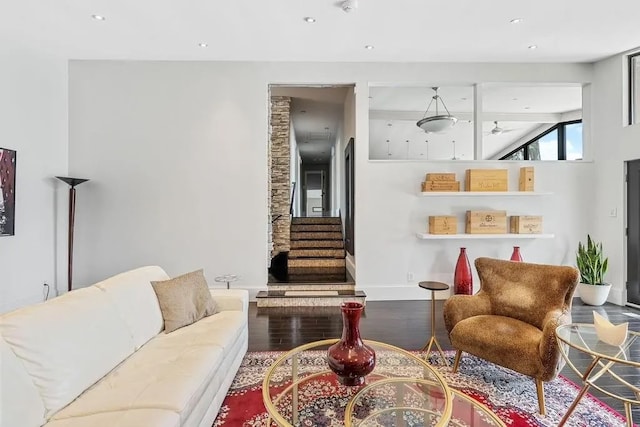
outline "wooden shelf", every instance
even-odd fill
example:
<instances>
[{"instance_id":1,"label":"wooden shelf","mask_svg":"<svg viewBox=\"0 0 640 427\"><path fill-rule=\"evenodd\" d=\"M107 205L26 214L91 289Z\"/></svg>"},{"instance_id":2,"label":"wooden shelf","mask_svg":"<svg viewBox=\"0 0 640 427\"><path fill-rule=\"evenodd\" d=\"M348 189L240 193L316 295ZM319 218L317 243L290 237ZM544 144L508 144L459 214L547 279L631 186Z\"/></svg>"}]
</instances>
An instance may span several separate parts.
<instances>
[{"instance_id":1,"label":"wooden shelf","mask_svg":"<svg viewBox=\"0 0 640 427\"><path fill-rule=\"evenodd\" d=\"M551 195L554 193L548 192L527 192L523 191L491 192L471 192L467 191L451 192L440 192L434 191L432 192L419 192L418 195L426 197L481 197L504 196L512 197L513 196L517 197L528 196L542 196Z\"/></svg>"},{"instance_id":2,"label":"wooden shelf","mask_svg":"<svg viewBox=\"0 0 640 427\"><path fill-rule=\"evenodd\" d=\"M417 238L424 240L433 240L476 239L550 239L556 236L553 234L517 234L513 233L507 234L453 234L443 235L424 233L416 233Z\"/></svg>"}]
</instances>

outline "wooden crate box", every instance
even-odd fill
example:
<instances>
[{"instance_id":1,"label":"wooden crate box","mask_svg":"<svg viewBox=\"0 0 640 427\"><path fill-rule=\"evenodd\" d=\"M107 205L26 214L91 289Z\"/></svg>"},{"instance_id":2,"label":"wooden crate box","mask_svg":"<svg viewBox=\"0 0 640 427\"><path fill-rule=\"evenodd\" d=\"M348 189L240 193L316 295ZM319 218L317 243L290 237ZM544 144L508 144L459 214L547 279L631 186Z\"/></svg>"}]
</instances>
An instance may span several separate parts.
<instances>
[{"instance_id":1,"label":"wooden crate box","mask_svg":"<svg viewBox=\"0 0 640 427\"><path fill-rule=\"evenodd\" d=\"M506 211L466 211L466 224L465 231L469 234L507 234L507 218Z\"/></svg>"},{"instance_id":2,"label":"wooden crate box","mask_svg":"<svg viewBox=\"0 0 640 427\"><path fill-rule=\"evenodd\" d=\"M510 233L519 234L539 234L543 232L543 216L510 216Z\"/></svg>"},{"instance_id":3,"label":"wooden crate box","mask_svg":"<svg viewBox=\"0 0 640 427\"><path fill-rule=\"evenodd\" d=\"M508 169L467 169L465 176L465 191L508 191Z\"/></svg>"},{"instance_id":4,"label":"wooden crate box","mask_svg":"<svg viewBox=\"0 0 640 427\"><path fill-rule=\"evenodd\" d=\"M426 176L425 181L455 181L455 173L427 173Z\"/></svg>"},{"instance_id":5,"label":"wooden crate box","mask_svg":"<svg viewBox=\"0 0 640 427\"><path fill-rule=\"evenodd\" d=\"M428 216L428 228L429 234L457 234L457 220L456 216Z\"/></svg>"},{"instance_id":6,"label":"wooden crate box","mask_svg":"<svg viewBox=\"0 0 640 427\"><path fill-rule=\"evenodd\" d=\"M455 192L460 191L460 181L426 181L422 183L422 192L444 191L451 192Z\"/></svg>"},{"instance_id":7,"label":"wooden crate box","mask_svg":"<svg viewBox=\"0 0 640 427\"><path fill-rule=\"evenodd\" d=\"M519 191L534 191L534 167L520 167L519 184Z\"/></svg>"}]
</instances>

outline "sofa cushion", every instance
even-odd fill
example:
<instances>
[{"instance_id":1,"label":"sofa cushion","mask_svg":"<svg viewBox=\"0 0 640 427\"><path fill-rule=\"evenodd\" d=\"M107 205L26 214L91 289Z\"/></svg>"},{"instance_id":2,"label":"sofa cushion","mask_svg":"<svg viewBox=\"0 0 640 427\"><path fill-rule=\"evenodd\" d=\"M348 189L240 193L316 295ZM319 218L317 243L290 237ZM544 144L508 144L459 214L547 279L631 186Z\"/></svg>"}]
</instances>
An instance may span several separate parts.
<instances>
[{"instance_id":1,"label":"sofa cushion","mask_svg":"<svg viewBox=\"0 0 640 427\"><path fill-rule=\"evenodd\" d=\"M151 285L151 281L164 280L170 278L159 266L147 266L116 275L94 285L103 291L117 308L125 322L129 327L137 349L163 330L163 320L158 301Z\"/></svg>"},{"instance_id":2,"label":"sofa cushion","mask_svg":"<svg viewBox=\"0 0 640 427\"><path fill-rule=\"evenodd\" d=\"M239 332L247 324L247 314L242 312L234 311L224 311L205 318L187 328L180 329L170 334L162 334L153 339L154 345L163 346L163 345L174 346L184 346L197 344L202 345L214 345L220 347L223 351L225 358L239 337Z\"/></svg>"},{"instance_id":3,"label":"sofa cushion","mask_svg":"<svg viewBox=\"0 0 640 427\"><path fill-rule=\"evenodd\" d=\"M216 309L215 304L208 288L202 269L179 276L169 280L161 281L152 281L151 283L156 294L160 307L164 321L164 327L165 333L169 333L175 330L191 324L207 316L214 314Z\"/></svg>"},{"instance_id":4,"label":"sofa cushion","mask_svg":"<svg viewBox=\"0 0 640 427\"><path fill-rule=\"evenodd\" d=\"M71 292L47 302L23 308L3 315L0 319L0 333L16 356L20 360L39 391L45 406L47 419L60 409L68 404L89 387L105 375L136 349L129 329L116 309L102 291L94 286Z\"/></svg>"},{"instance_id":5,"label":"sofa cushion","mask_svg":"<svg viewBox=\"0 0 640 427\"><path fill-rule=\"evenodd\" d=\"M201 395L216 373L223 360L222 348L212 345L201 345L193 340L187 347L177 340L173 344L168 340L158 346L158 341L154 338L117 367L97 384L85 392L74 402L56 414L53 419L57 420L88 415L104 412L120 411L130 409L154 408L173 411L180 415L181 420L188 417Z\"/></svg>"},{"instance_id":6,"label":"sofa cushion","mask_svg":"<svg viewBox=\"0 0 640 427\"><path fill-rule=\"evenodd\" d=\"M103 412L76 417L52 421L46 424L45 427L85 427L89 426L94 427L179 427L181 423L179 415L174 412L169 410L153 409L128 409L123 411Z\"/></svg>"},{"instance_id":7,"label":"sofa cushion","mask_svg":"<svg viewBox=\"0 0 640 427\"><path fill-rule=\"evenodd\" d=\"M480 315L467 318L457 323L450 334L451 343L454 348L470 353L502 366L533 377L537 377L543 369L538 351L538 346L542 336L542 331L529 324L514 318L494 315Z\"/></svg>"},{"instance_id":8,"label":"sofa cushion","mask_svg":"<svg viewBox=\"0 0 640 427\"><path fill-rule=\"evenodd\" d=\"M32 379L24 369L22 361L16 357L13 351L4 339L0 338L0 377L2 381L0 388L0 426L16 426L33 427L40 426L45 423L45 407L39 392Z\"/></svg>"}]
</instances>

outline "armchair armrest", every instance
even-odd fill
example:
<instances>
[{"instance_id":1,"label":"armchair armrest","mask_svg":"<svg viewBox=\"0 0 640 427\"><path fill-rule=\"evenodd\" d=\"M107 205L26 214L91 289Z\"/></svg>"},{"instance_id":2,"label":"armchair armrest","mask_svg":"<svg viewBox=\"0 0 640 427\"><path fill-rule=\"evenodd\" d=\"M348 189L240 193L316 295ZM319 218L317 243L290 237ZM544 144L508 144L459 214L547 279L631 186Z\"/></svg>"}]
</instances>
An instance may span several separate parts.
<instances>
[{"instance_id":1,"label":"armchair armrest","mask_svg":"<svg viewBox=\"0 0 640 427\"><path fill-rule=\"evenodd\" d=\"M555 378L566 362L561 356L559 345L555 333L556 328L561 325L570 324L572 321L570 310L555 309L546 314L543 323L543 334L539 346L539 353L544 371L540 379L543 381L549 381Z\"/></svg>"},{"instance_id":2,"label":"armchair armrest","mask_svg":"<svg viewBox=\"0 0 640 427\"><path fill-rule=\"evenodd\" d=\"M239 289L209 289L210 292L215 302L218 311L241 311L248 312L248 301L249 299L247 290Z\"/></svg>"},{"instance_id":3,"label":"armchair armrest","mask_svg":"<svg viewBox=\"0 0 640 427\"><path fill-rule=\"evenodd\" d=\"M488 295L481 293L474 295L455 295L446 300L443 311L445 325L449 334L457 323L467 318L479 315L491 314L491 305Z\"/></svg>"}]
</instances>

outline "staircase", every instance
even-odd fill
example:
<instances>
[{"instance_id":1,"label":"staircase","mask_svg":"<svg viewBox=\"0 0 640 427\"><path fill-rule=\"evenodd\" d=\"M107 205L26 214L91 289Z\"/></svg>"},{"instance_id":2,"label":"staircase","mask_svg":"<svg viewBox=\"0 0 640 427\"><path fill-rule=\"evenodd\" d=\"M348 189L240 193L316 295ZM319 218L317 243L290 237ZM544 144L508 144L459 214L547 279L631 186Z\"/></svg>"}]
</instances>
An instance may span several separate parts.
<instances>
[{"instance_id":1,"label":"staircase","mask_svg":"<svg viewBox=\"0 0 640 427\"><path fill-rule=\"evenodd\" d=\"M257 307L333 306L337 306L346 301L357 301L363 303L366 296L363 291L355 291L355 282L346 270L345 254L341 220L339 217L292 218L290 237L290 250L288 254L287 267L288 273L286 277L279 280L271 276L268 285L268 291L259 292L257 296Z\"/></svg>"}]
</instances>

